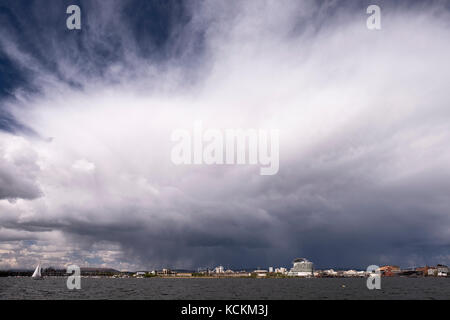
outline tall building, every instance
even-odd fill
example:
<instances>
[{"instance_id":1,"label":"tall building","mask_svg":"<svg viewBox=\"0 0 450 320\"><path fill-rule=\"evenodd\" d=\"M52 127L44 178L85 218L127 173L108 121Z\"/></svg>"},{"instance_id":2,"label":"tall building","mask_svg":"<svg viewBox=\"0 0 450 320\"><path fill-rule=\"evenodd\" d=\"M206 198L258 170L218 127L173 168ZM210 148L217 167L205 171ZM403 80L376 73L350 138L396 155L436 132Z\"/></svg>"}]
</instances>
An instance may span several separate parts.
<instances>
[{"instance_id":1,"label":"tall building","mask_svg":"<svg viewBox=\"0 0 450 320\"><path fill-rule=\"evenodd\" d=\"M313 276L313 263L304 258L298 258L293 261L293 266L288 273L288 276L307 277Z\"/></svg>"},{"instance_id":2,"label":"tall building","mask_svg":"<svg viewBox=\"0 0 450 320\"><path fill-rule=\"evenodd\" d=\"M223 266L219 266L215 268L214 272L217 273L224 273L225 271Z\"/></svg>"}]
</instances>

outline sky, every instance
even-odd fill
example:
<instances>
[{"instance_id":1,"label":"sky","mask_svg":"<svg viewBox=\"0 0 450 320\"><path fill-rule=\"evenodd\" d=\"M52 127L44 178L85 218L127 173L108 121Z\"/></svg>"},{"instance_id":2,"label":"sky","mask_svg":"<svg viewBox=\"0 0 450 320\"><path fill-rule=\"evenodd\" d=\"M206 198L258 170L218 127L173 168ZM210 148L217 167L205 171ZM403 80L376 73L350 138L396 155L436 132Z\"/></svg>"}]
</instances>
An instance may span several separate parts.
<instances>
[{"instance_id":1,"label":"sky","mask_svg":"<svg viewBox=\"0 0 450 320\"><path fill-rule=\"evenodd\" d=\"M31 268L41 261L44 266L65 266L72 264L130 270L164 268L193 269L221 265L230 268L291 266L292 259L305 256L318 268L349 267L364 269L370 265L394 264L405 267L450 263L450 94L447 86L450 81L450 3L446 1L365 1L305 0L203 1L75 0L19 1L0 0L0 269ZM198 120L207 128L279 129L279 173L263 177L255 165L175 165L171 160L171 132L180 128L191 129ZM81 7L81 30L66 29L66 8L73 3ZM381 30L368 30L366 9L371 3L381 6Z\"/></svg>"}]
</instances>

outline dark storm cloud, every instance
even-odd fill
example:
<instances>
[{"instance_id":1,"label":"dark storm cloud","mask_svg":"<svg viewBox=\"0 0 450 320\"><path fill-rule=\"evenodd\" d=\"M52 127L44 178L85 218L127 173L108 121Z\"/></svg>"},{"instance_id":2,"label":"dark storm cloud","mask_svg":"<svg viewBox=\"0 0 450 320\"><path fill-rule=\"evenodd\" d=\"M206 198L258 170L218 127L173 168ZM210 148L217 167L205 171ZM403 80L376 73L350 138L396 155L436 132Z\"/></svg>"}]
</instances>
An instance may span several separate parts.
<instances>
[{"instance_id":1,"label":"dark storm cloud","mask_svg":"<svg viewBox=\"0 0 450 320\"><path fill-rule=\"evenodd\" d=\"M448 49L448 3L437 1L425 5L418 1L377 2L383 9L382 31L372 34L365 26L367 1L53 1L0 2L0 86L0 129L11 133L0 136L0 255L4 265L33 264L41 251L47 254L48 263L93 263L125 268L224 266L238 268L288 264L297 256L306 256L320 267L359 267L388 263L403 265L449 263L450 236L449 199L449 99L446 86L449 80ZM251 167L174 167L168 158L170 131L179 127L190 127L199 116L210 127L265 127L273 121L282 130L279 174L263 178ZM82 9L82 31L68 31L65 27L67 5L79 4Z\"/></svg>"},{"instance_id":2,"label":"dark storm cloud","mask_svg":"<svg viewBox=\"0 0 450 320\"><path fill-rule=\"evenodd\" d=\"M36 160L36 155L33 151L28 150L23 140L19 138L11 138L6 143L2 140L0 143L0 200L7 199L14 202L17 198L24 199L33 199L37 198L42 194L36 182L36 175L39 169L35 162Z\"/></svg>"},{"instance_id":3,"label":"dark storm cloud","mask_svg":"<svg viewBox=\"0 0 450 320\"><path fill-rule=\"evenodd\" d=\"M44 3L40 1L1 1L0 6L1 41L0 64L2 75L0 93L11 95L15 89L23 89L27 92L34 92L45 89L50 77L55 81L67 83L75 88L82 88L86 79L98 78L110 81L120 81L121 73L111 75L110 68L117 65L137 72L138 65L130 65L136 57L151 59L161 64L168 59L172 59L177 55L186 54L189 50L174 47L174 42L169 40L178 35L189 21L189 14L182 1L138 1L132 0L120 1L114 0L106 2L100 1L68 1L51 0ZM82 11L82 30L71 31L66 28L66 7L74 4L80 6Z\"/></svg>"},{"instance_id":4,"label":"dark storm cloud","mask_svg":"<svg viewBox=\"0 0 450 320\"><path fill-rule=\"evenodd\" d=\"M21 174L17 174L17 172L10 172L6 171L11 168L2 168L2 171L0 171L0 199L10 199L12 200L17 198L28 199L33 199L39 196L40 194L38 187L34 183L34 181L30 180L26 177L21 177Z\"/></svg>"}]
</instances>

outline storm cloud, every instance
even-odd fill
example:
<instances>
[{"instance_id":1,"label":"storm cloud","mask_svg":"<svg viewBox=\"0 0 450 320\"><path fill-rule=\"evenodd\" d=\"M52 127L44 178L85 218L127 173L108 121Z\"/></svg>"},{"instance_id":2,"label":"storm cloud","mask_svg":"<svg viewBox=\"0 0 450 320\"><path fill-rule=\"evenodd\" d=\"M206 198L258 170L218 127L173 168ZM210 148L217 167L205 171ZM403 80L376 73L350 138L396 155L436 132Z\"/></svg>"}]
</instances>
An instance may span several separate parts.
<instances>
[{"instance_id":1,"label":"storm cloud","mask_svg":"<svg viewBox=\"0 0 450 320\"><path fill-rule=\"evenodd\" d=\"M356 5L351 1L128 1L51 1L44 7L40 1L2 1L0 5L0 65L11 81L1 81L0 160L0 267L30 267L39 260L48 265L80 264L130 269L215 267L218 263L229 267L288 266L294 257L305 256L319 267L365 267L372 264L395 264L403 266L450 262L450 123L449 93L450 13L444 1L425 5L407 2L382 2L382 29L374 32L366 28L368 2ZM171 160L171 131L181 128L190 129L200 119L206 128L271 128L280 129L280 168L277 176L259 176L259 166L175 166ZM65 28L66 6L78 3L82 10L82 31L70 31Z\"/></svg>"}]
</instances>

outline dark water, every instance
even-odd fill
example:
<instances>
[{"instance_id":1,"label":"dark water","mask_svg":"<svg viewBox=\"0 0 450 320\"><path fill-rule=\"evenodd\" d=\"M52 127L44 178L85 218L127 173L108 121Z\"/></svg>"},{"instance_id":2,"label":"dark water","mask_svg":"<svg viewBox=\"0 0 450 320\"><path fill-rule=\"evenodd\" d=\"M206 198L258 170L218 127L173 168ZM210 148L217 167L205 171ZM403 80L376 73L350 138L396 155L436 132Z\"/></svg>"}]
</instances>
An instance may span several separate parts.
<instances>
[{"instance_id":1,"label":"dark water","mask_svg":"<svg viewBox=\"0 0 450 320\"><path fill-rule=\"evenodd\" d=\"M164 279L160 278L140 279L81 278L81 290L67 290L66 278L47 278L41 281L35 281L29 278L0 278L0 299L156 299L160 300L169 299L179 300L186 299L200 300L205 299L284 299L288 300L309 299L450 299L450 278L382 278L382 290L368 290L366 286L366 279L355 278L343 279L181 279Z\"/></svg>"}]
</instances>

